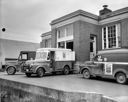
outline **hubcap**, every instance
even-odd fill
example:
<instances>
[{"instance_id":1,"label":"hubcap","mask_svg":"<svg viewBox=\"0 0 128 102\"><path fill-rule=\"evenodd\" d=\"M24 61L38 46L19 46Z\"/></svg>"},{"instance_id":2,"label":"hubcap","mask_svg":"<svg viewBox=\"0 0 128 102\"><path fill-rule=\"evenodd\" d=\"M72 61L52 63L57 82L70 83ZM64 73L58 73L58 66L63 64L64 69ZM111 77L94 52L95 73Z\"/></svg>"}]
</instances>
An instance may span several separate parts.
<instances>
[{"instance_id":1,"label":"hubcap","mask_svg":"<svg viewBox=\"0 0 128 102\"><path fill-rule=\"evenodd\" d=\"M83 75L85 79L86 78L89 78L90 75L88 71L84 71Z\"/></svg>"},{"instance_id":2,"label":"hubcap","mask_svg":"<svg viewBox=\"0 0 128 102\"><path fill-rule=\"evenodd\" d=\"M43 76L43 71L44 70L40 69L39 68L38 73L39 76Z\"/></svg>"},{"instance_id":3,"label":"hubcap","mask_svg":"<svg viewBox=\"0 0 128 102\"><path fill-rule=\"evenodd\" d=\"M14 72L14 68L12 67L11 67L8 69L8 73L11 74L15 73Z\"/></svg>"},{"instance_id":4,"label":"hubcap","mask_svg":"<svg viewBox=\"0 0 128 102\"><path fill-rule=\"evenodd\" d=\"M68 69L65 69L65 73L68 74Z\"/></svg>"},{"instance_id":5,"label":"hubcap","mask_svg":"<svg viewBox=\"0 0 128 102\"><path fill-rule=\"evenodd\" d=\"M68 67L65 67L64 71L64 75L65 73L66 75L69 74L69 70Z\"/></svg>"},{"instance_id":6,"label":"hubcap","mask_svg":"<svg viewBox=\"0 0 128 102\"><path fill-rule=\"evenodd\" d=\"M120 82L124 82L125 81L125 77L124 76L120 76L118 77L119 81Z\"/></svg>"}]
</instances>

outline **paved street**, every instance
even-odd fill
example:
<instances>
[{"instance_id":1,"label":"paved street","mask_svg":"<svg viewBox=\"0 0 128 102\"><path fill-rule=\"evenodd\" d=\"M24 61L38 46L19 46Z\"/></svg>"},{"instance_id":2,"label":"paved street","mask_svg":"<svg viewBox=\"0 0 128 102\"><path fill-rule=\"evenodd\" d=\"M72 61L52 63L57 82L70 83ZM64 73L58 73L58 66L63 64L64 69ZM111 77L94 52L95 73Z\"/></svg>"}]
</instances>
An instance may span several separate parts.
<instances>
[{"instance_id":1,"label":"paved street","mask_svg":"<svg viewBox=\"0 0 128 102\"><path fill-rule=\"evenodd\" d=\"M58 89L66 91L84 92L94 92L101 93L106 96L117 99L120 102L128 102L128 83L127 85L123 85L117 84L114 80L102 79L98 79L94 78L89 80L90 79L83 79L81 75L76 74L66 75L47 75L41 78L35 77L37 76L32 76L31 78L27 78L24 74L20 73L18 73L15 75L8 75L5 73L0 73L0 78L9 79L9 80L13 80L25 83L30 83L36 85L43 86L51 88Z\"/></svg>"}]
</instances>

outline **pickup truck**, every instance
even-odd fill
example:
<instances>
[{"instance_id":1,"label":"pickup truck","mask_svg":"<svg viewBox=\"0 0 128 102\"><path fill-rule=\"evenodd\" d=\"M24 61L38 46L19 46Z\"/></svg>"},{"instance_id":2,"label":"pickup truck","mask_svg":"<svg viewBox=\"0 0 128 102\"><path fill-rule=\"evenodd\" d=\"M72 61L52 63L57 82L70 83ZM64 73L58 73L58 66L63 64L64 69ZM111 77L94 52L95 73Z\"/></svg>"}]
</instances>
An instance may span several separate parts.
<instances>
[{"instance_id":1,"label":"pickup truck","mask_svg":"<svg viewBox=\"0 0 128 102\"><path fill-rule=\"evenodd\" d=\"M128 49L122 48L118 49L108 50L105 50L99 51L97 55L94 57L92 61L87 61L79 66L80 68L80 72L83 76L84 78L89 79L89 78L98 76L99 77L115 79L118 83L123 84L125 84L127 82L128 78Z\"/></svg>"},{"instance_id":2,"label":"pickup truck","mask_svg":"<svg viewBox=\"0 0 128 102\"><path fill-rule=\"evenodd\" d=\"M17 72L22 71L20 72L24 72L23 66L26 61L29 60L35 59L35 53L37 52L33 51L21 51L19 55L18 59L7 58L5 59L5 63L6 64L2 65L2 69L4 69L6 71L8 75L13 75Z\"/></svg>"}]
</instances>

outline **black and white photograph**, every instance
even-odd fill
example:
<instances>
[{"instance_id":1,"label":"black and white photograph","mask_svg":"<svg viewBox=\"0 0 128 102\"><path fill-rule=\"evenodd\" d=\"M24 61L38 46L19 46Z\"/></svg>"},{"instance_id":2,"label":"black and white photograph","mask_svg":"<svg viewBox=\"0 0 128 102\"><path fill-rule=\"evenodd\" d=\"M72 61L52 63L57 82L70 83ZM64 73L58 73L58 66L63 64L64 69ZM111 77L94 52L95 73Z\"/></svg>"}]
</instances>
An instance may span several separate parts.
<instances>
[{"instance_id":1,"label":"black and white photograph","mask_svg":"<svg viewBox=\"0 0 128 102\"><path fill-rule=\"evenodd\" d=\"M128 0L0 0L0 102L128 102Z\"/></svg>"}]
</instances>

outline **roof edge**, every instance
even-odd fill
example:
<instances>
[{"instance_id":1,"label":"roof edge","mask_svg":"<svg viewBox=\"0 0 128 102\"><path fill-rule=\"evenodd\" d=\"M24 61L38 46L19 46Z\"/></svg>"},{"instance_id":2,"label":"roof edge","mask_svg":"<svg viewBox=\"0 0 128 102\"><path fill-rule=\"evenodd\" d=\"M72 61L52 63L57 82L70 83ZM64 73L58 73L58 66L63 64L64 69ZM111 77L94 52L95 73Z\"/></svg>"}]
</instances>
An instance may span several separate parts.
<instances>
[{"instance_id":1,"label":"roof edge","mask_svg":"<svg viewBox=\"0 0 128 102\"><path fill-rule=\"evenodd\" d=\"M41 36L42 37L46 36L51 35L51 31L47 31L49 32L42 33Z\"/></svg>"},{"instance_id":2,"label":"roof edge","mask_svg":"<svg viewBox=\"0 0 128 102\"><path fill-rule=\"evenodd\" d=\"M125 8L119 9L114 11L101 16L99 16L100 18L100 20L106 19L111 17L116 16L121 14L128 13L128 7L123 7Z\"/></svg>"},{"instance_id":3,"label":"roof edge","mask_svg":"<svg viewBox=\"0 0 128 102\"><path fill-rule=\"evenodd\" d=\"M84 11L80 9L76 11L61 17L56 19L52 21L51 21L50 25L53 25L58 23L62 21L64 21L71 18L75 17L79 15L85 16L93 19L98 20L98 16L94 14Z\"/></svg>"}]
</instances>

